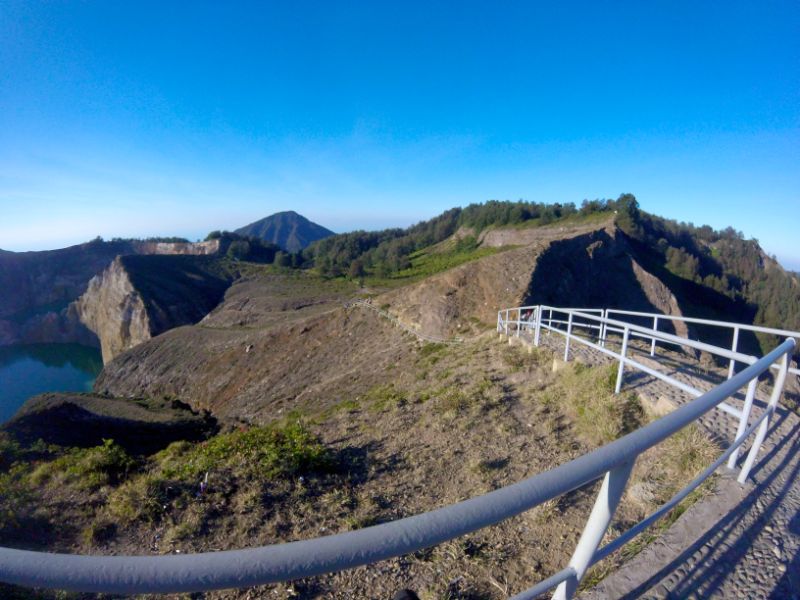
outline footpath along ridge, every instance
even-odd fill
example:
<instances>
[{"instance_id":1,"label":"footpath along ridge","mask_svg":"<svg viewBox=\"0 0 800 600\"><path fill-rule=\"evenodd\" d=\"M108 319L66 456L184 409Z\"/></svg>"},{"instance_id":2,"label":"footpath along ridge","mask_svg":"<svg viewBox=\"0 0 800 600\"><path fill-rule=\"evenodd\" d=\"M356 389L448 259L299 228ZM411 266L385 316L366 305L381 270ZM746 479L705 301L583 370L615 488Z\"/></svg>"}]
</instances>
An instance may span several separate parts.
<instances>
[{"instance_id":1,"label":"footpath along ridge","mask_svg":"<svg viewBox=\"0 0 800 600\"><path fill-rule=\"evenodd\" d=\"M690 507L669 530L594 588L578 596L586 600L647 598L800 599L800 417L782 401L770 423L769 432L747 483L742 487L725 467L720 468L713 492ZM650 358L643 347L636 354L637 360L701 390L710 389L725 379L726 370L702 367L693 357L677 352L659 350L655 358ZM679 405L692 399L688 394L645 373L626 370L623 390L635 391L653 406ZM701 424L711 436L723 443L733 442L738 420L718 410L712 410L701 419ZM578 359L590 364L603 364L612 360L594 349L573 342L570 346L570 360ZM565 337L543 332L540 342L558 355L563 354ZM758 387L753 414L759 414L766 406L771 386L762 382ZM798 381L792 381L784 391L784 398L800 401ZM744 396L742 392L729 401L736 408L742 408ZM746 444L740 456L740 464L748 448Z\"/></svg>"}]
</instances>

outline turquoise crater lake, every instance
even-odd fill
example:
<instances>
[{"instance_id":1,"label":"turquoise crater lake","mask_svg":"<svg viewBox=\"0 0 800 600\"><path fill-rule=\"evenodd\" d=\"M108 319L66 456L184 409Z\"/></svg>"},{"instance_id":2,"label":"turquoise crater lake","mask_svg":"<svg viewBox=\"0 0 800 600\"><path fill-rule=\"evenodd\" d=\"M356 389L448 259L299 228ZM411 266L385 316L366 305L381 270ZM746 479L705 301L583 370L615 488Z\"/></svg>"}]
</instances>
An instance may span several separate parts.
<instances>
[{"instance_id":1,"label":"turquoise crater lake","mask_svg":"<svg viewBox=\"0 0 800 600\"><path fill-rule=\"evenodd\" d=\"M95 379L102 369L102 357L99 349L75 344L35 344L25 345L0 346L0 423L9 420L26 400L32 396L46 392L70 391L75 392L83 392L90 391Z\"/></svg>"}]
</instances>

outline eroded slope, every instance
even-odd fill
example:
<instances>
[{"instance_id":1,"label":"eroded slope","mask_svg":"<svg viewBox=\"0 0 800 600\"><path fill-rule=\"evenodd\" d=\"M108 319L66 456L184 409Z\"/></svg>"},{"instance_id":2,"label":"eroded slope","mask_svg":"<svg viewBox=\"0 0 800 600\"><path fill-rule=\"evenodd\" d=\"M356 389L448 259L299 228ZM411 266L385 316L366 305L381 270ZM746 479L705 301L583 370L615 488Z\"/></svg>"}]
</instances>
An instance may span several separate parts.
<instances>
[{"instance_id":1,"label":"eroded slope","mask_svg":"<svg viewBox=\"0 0 800 600\"><path fill-rule=\"evenodd\" d=\"M97 345L97 340L80 322L75 311L68 306L85 292L91 278L100 273L119 255L214 255L220 251L218 240L196 243L173 243L124 240L105 242L99 240L58 250L30 252L0 252L0 345L19 343L72 342Z\"/></svg>"},{"instance_id":2,"label":"eroded slope","mask_svg":"<svg viewBox=\"0 0 800 600\"><path fill-rule=\"evenodd\" d=\"M612 227L610 221L604 220L598 223L568 226L490 229L480 233L478 239L481 247L499 248L503 251L465 264L380 296L376 299L376 303L384 305L405 324L429 335L443 337L473 335L485 331L494 325L498 308L517 306L524 301L529 290L532 273L538 268L540 258L556 240L563 240ZM471 230L456 231L455 239L475 234Z\"/></svg>"},{"instance_id":3,"label":"eroded slope","mask_svg":"<svg viewBox=\"0 0 800 600\"><path fill-rule=\"evenodd\" d=\"M626 269L635 292L652 304L671 299L603 227L571 233L571 239L543 240L476 260L409 286L377 296L373 301L430 333L457 334L470 330L462 344L423 344L372 311L343 306L360 291L351 283L257 268L227 290L224 301L198 324L169 330L115 357L97 381L96 392L117 396L177 399L218 416L226 431L202 444L176 443L160 453L129 461L112 447L55 457L39 470L16 473L7 503L33 489L41 500L16 505L33 547L99 553L183 552L234 548L316 537L410 515L483 493L562 463L641 424L647 417L635 396L613 396L609 369L576 365L554 375L551 355L498 343L493 331L497 307L519 305L534 291L557 294L570 292L552 283L567 276L549 273L550 288L537 284L545 269L569 268L573 284L600 267ZM430 550L365 568L284 586L206 594L210 598L262 595L349 598L390 597L396 589L411 586L428 598L504 598L563 567L587 518L594 489L583 489L498 526ZM685 440L648 458L653 470L637 476L650 495L625 498L619 528L642 517L696 471L694 462L669 482L659 478L666 464L680 464L690 443ZM58 470L82 469L99 455L111 466L89 487ZM22 530L0 522L0 535L12 540ZM56 514L69 525L54 531L49 524ZM69 501L81 496L81 508ZM207 472L208 486L199 492Z\"/></svg>"},{"instance_id":4,"label":"eroded slope","mask_svg":"<svg viewBox=\"0 0 800 600\"><path fill-rule=\"evenodd\" d=\"M122 352L176 326L195 323L201 319L220 302L233 277L220 263L203 257L185 256L156 256L119 256L101 273L91 279L87 290L76 302L74 307L82 323L95 333L100 340L103 358L106 363Z\"/></svg>"},{"instance_id":5,"label":"eroded slope","mask_svg":"<svg viewBox=\"0 0 800 600\"><path fill-rule=\"evenodd\" d=\"M223 302L197 326L173 330L122 355L109 364L96 383L97 391L124 396L153 395L175 397L223 417L265 423L280 411L304 406L306 402L334 402L348 393L356 393L363 378L379 383L389 365L403 366L404 351L389 322L375 314L358 309L346 310L342 305L359 292L355 284L340 280L323 280L308 274L256 271L230 287ZM680 314L679 302L666 286L638 264L617 229L604 222L593 226L538 229L532 243L486 256L375 297L372 301L408 326L429 336L445 338L474 336L493 329L498 307L544 302L562 306L608 306ZM522 229L508 234L496 230L493 238L520 241L531 236Z\"/></svg>"}]
</instances>

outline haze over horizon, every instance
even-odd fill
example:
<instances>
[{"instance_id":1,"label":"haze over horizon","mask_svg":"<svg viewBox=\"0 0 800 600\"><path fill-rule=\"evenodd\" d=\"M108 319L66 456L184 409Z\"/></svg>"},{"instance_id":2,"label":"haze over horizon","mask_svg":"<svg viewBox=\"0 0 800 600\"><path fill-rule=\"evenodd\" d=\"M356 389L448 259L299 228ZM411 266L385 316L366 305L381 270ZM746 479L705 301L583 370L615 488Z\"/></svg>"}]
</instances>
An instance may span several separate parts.
<instances>
[{"instance_id":1,"label":"haze over horizon","mask_svg":"<svg viewBox=\"0 0 800 600\"><path fill-rule=\"evenodd\" d=\"M673 219L741 230L791 269L800 270L800 251L795 242L800 224L800 5L793 3L698 5L693 3L535 6L515 2L501 7L481 3L374 5L370 3L265 5L169 4L54 3L4 2L0 10L0 188L0 248L14 250L55 248L101 237L182 236L197 240L213 229L234 229L281 210L293 210L334 231L407 226L453 207L493 199L570 202L634 193L646 211Z\"/></svg>"}]
</instances>

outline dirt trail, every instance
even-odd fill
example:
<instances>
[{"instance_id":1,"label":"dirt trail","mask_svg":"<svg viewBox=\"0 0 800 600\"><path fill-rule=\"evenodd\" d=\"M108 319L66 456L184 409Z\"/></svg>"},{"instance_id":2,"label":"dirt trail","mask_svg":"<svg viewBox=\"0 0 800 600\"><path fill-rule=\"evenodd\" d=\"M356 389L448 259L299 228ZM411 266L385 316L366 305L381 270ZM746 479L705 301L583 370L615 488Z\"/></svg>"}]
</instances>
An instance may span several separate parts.
<instances>
[{"instance_id":1,"label":"dirt trail","mask_svg":"<svg viewBox=\"0 0 800 600\"><path fill-rule=\"evenodd\" d=\"M410 326L406 325L390 313L365 300L355 300L347 303L344 308L359 308L371 310L412 335L423 342L454 344L464 343L462 338L446 338L427 335Z\"/></svg>"}]
</instances>

